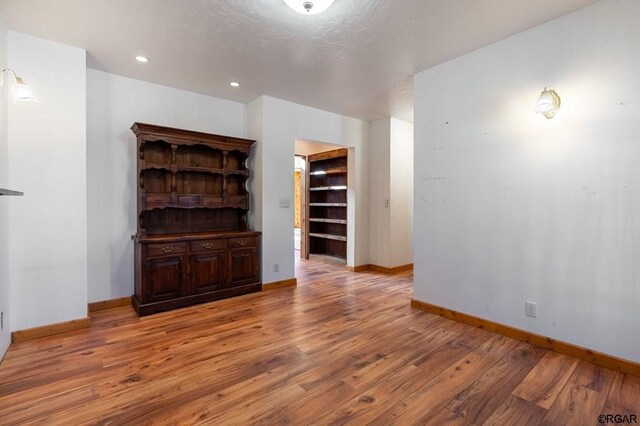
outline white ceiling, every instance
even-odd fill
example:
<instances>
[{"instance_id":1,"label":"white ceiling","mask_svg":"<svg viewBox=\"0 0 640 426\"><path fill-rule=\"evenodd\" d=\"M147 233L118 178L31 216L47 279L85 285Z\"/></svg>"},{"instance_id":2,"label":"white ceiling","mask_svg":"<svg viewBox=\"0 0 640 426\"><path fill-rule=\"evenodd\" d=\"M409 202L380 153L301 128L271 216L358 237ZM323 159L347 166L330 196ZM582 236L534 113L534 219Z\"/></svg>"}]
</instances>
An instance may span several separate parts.
<instances>
[{"instance_id":1,"label":"white ceiling","mask_svg":"<svg viewBox=\"0 0 640 426\"><path fill-rule=\"evenodd\" d=\"M10 29L87 49L90 67L130 77L246 103L264 94L331 111L369 120L391 115L406 120L412 119L412 75L418 72L597 2L590 0L337 0L329 10L319 15L305 16L290 10L282 0L2 0L0 4ZM147 55L151 61L145 65L133 59L139 54ZM241 81L241 89L232 89L228 83L233 80Z\"/></svg>"}]
</instances>

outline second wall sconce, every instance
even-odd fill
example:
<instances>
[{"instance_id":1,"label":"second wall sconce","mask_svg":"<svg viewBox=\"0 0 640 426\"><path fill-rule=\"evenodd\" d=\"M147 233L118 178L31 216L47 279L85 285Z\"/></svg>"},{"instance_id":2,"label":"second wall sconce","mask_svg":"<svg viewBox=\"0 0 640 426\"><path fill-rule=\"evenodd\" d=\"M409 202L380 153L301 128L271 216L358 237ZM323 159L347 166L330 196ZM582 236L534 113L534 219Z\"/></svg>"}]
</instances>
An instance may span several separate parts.
<instances>
[{"instance_id":1,"label":"second wall sconce","mask_svg":"<svg viewBox=\"0 0 640 426\"><path fill-rule=\"evenodd\" d=\"M7 68L2 70L2 72L0 75L0 86L3 86L4 74L6 72L12 74L14 81L11 87L12 92L14 99L16 103L21 103L36 102L37 100L32 91L30 87L26 84L24 80L16 74L13 70Z\"/></svg>"},{"instance_id":2,"label":"second wall sconce","mask_svg":"<svg viewBox=\"0 0 640 426\"><path fill-rule=\"evenodd\" d=\"M556 91L549 89L548 90L546 86L538 98L536 112L543 114L547 119L553 118L559 109L561 104L561 100L559 96Z\"/></svg>"}]
</instances>

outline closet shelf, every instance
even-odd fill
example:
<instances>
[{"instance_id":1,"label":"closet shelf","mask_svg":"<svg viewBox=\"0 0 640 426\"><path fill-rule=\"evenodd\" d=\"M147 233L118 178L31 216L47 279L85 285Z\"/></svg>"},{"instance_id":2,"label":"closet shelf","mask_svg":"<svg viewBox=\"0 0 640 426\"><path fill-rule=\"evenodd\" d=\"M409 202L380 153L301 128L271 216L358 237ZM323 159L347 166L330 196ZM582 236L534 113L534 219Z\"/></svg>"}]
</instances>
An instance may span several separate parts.
<instances>
[{"instance_id":1,"label":"closet shelf","mask_svg":"<svg viewBox=\"0 0 640 426\"><path fill-rule=\"evenodd\" d=\"M326 186L324 187L312 187L308 189L311 191L342 191L347 190L347 186Z\"/></svg>"},{"instance_id":2,"label":"closet shelf","mask_svg":"<svg viewBox=\"0 0 640 426\"><path fill-rule=\"evenodd\" d=\"M346 236L342 236L329 234L309 233L309 236L319 238L331 240L342 241L346 242L347 241L347 237Z\"/></svg>"},{"instance_id":3,"label":"closet shelf","mask_svg":"<svg viewBox=\"0 0 640 426\"><path fill-rule=\"evenodd\" d=\"M312 176L321 176L331 174L346 174L347 172L347 167L337 167L333 168L329 168L329 169L310 172L311 177Z\"/></svg>"},{"instance_id":4,"label":"closet shelf","mask_svg":"<svg viewBox=\"0 0 640 426\"><path fill-rule=\"evenodd\" d=\"M339 224L347 224L347 220L339 219L318 218L317 218L310 218L309 221L312 222L326 223Z\"/></svg>"}]
</instances>

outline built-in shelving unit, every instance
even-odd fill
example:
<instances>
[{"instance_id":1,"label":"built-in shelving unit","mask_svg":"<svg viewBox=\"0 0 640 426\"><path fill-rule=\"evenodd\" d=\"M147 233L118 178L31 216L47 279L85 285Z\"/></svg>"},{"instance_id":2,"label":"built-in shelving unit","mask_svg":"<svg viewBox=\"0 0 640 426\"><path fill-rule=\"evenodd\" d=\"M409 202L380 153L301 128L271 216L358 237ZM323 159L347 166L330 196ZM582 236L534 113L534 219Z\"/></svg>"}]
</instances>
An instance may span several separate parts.
<instances>
[{"instance_id":1,"label":"built-in shelving unit","mask_svg":"<svg viewBox=\"0 0 640 426\"><path fill-rule=\"evenodd\" d=\"M308 189L309 211L309 253L328 255L346 260L347 232L347 182L348 172L347 161L348 149L340 149L308 156L309 166L309 182Z\"/></svg>"}]
</instances>

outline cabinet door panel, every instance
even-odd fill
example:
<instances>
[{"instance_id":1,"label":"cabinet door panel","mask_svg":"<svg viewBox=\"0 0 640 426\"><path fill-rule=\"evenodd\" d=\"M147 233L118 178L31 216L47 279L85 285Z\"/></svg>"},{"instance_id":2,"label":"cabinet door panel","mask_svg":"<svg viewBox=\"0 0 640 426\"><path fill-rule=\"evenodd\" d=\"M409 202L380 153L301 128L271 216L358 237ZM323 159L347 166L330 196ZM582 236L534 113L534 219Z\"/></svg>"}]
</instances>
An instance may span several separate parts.
<instances>
[{"instance_id":1,"label":"cabinet door panel","mask_svg":"<svg viewBox=\"0 0 640 426\"><path fill-rule=\"evenodd\" d=\"M146 270L146 286L147 292L145 296L148 301L156 301L169 299L182 296L184 293L183 283L184 267L184 258L181 256L167 257L147 259L145 266Z\"/></svg>"},{"instance_id":2,"label":"cabinet door panel","mask_svg":"<svg viewBox=\"0 0 640 426\"><path fill-rule=\"evenodd\" d=\"M251 248L229 249L228 269L230 285L234 286L254 283L259 281L258 272L258 261L256 248L252 247Z\"/></svg>"},{"instance_id":3,"label":"cabinet door panel","mask_svg":"<svg viewBox=\"0 0 640 426\"><path fill-rule=\"evenodd\" d=\"M191 269L191 273L192 293L196 294L209 292L223 289L226 283L225 264L225 257L224 250L212 251L201 254L192 255L190 263Z\"/></svg>"}]
</instances>

